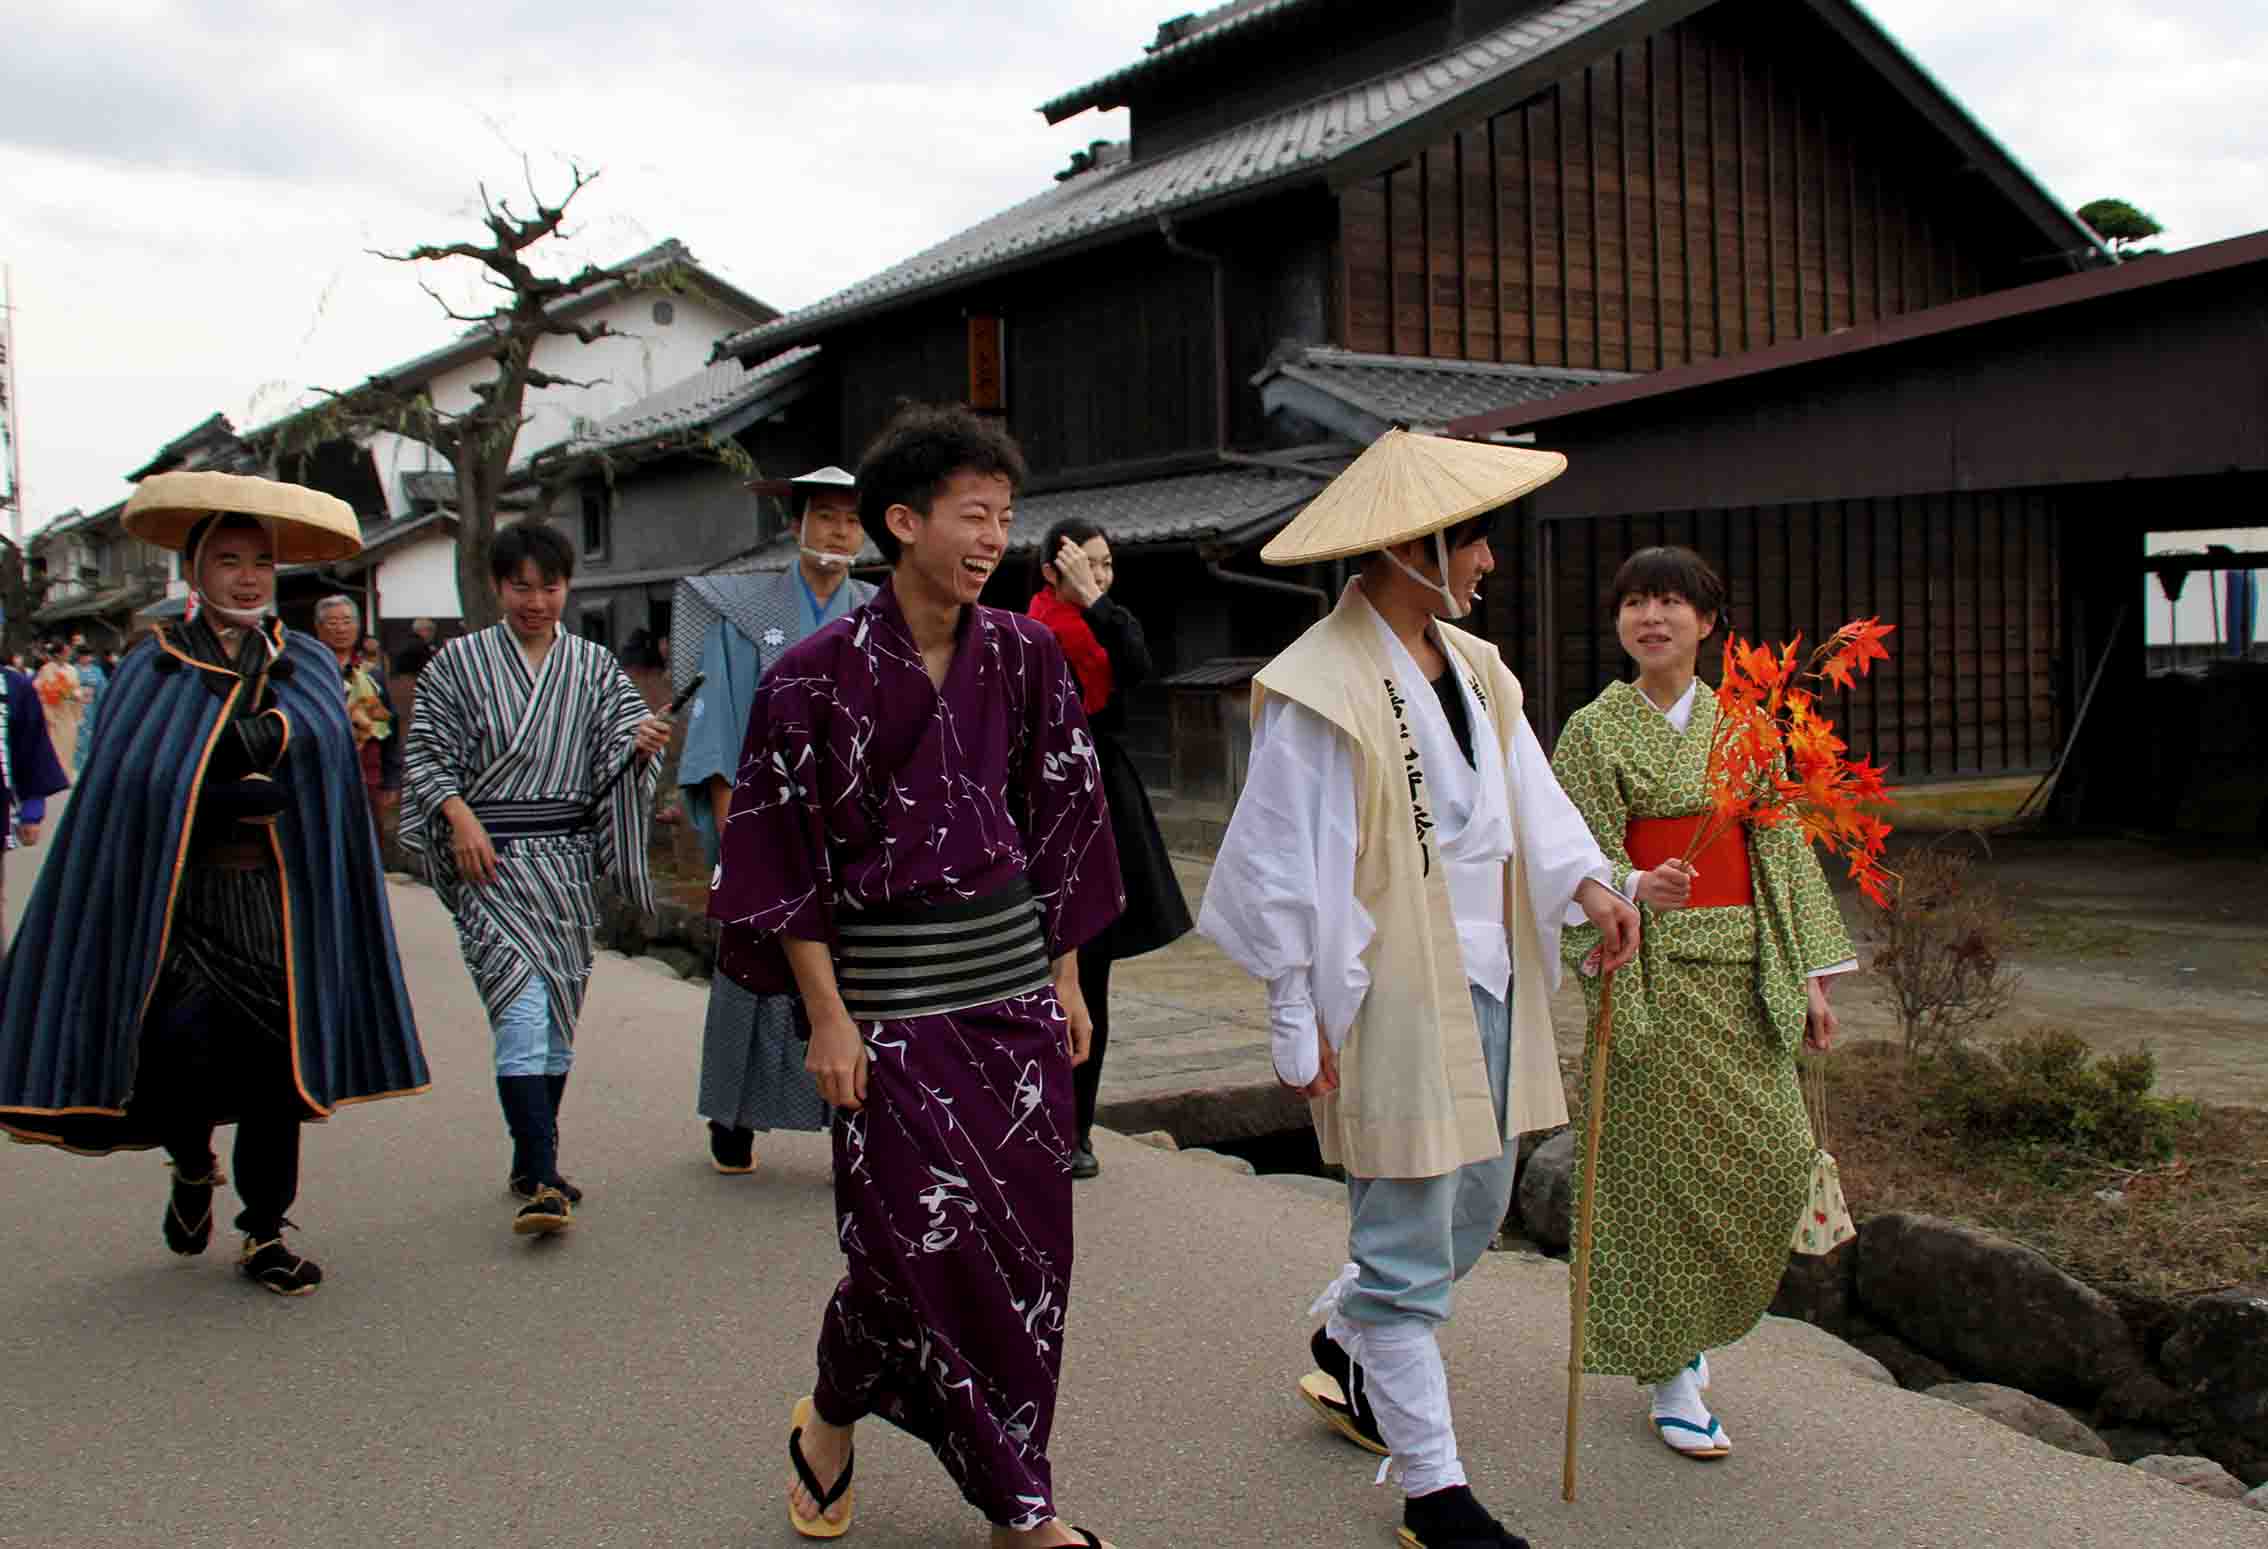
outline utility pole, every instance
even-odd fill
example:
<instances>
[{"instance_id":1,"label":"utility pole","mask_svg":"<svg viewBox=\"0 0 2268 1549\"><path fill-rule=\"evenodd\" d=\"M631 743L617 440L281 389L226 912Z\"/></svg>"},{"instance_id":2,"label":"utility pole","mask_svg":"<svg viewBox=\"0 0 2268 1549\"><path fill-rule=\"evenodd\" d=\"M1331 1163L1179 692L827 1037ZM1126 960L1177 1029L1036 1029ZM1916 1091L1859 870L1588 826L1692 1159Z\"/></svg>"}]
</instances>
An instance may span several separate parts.
<instances>
[{"instance_id":1,"label":"utility pole","mask_svg":"<svg viewBox=\"0 0 2268 1549\"><path fill-rule=\"evenodd\" d=\"M9 514L11 538L20 551L24 540L24 514L20 470L20 432L13 331L12 268L0 266L0 453L4 453L7 484L0 497Z\"/></svg>"}]
</instances>

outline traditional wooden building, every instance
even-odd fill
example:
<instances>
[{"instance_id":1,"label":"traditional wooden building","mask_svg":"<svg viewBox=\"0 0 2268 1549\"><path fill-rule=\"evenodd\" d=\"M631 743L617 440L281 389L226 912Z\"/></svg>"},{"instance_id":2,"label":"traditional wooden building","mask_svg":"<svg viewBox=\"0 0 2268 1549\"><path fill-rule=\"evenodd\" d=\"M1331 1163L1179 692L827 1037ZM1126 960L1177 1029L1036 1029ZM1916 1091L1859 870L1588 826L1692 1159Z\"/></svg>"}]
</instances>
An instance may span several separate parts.
<instances>
[{"instance_id":1,"label":"traditional wooden building","mask_svg":"<svg viewBox=\"0 0 2268 1549\"><path fill-rule=\"evenodd\" d=\"M1127 141L1091 144L1039 195L812 306L733 336L719 353L757 364L789 348L822 344L832 457L850 463L899 397L960 400L1003 415L1029 451L1036 477L1017 524L1029 544L1057 510L1101 510L1120 554L1118 594L1144 618L1166 671L1275 649L1312 616L1338 574L1262 575L1250 552L1362 444L1391 422L1425 425L1845 331L2113 262L2102 246L1873 23L1846 0L1239 0L1164 24L1140 60L1042 106L1050 123L1123 106L1132 119ZM1517 555L1483 622L1525 671L1536 634L1532 586ZM1021 604L1021 576L995 600Z\"/></svg>"},{"instance_id":2,"label":"traditional wooden building","mask_svg":"<svg viewBox=\"0 0 2268 1549\"><path fill-rule=\"evenodd\" d=\"M623 409L530 460L523 475L539 511L575 541L579 555L570 627L619 650L641 635L651 642L668 638L675 581L749 557L781 537L788 521L784 502L752 494L751 482L789 477L830 460L832 437L811 412L810 400L822 353L814 346L785 351L750 370L728 358Z\"/></svg>"},{"instance_id":3,"label":"traditional wooden building","mask_svg":"<svg viewBox=\"0 0 2268 1549\"><path fill-rule=\"evenodd\" d=\"M2268 232L2032 285L1459 420L1453 433L1531 437L1570 456L1570 472L1525 503L1512 547L1533 579L1518 630L1533 710L1547 733L1624 669L1601 593L1622 555L1647 542L1688 542L1716 559L1732 583L1731 625L1754 638L1812 637L1857 614L1897 622L1896 656L1839 705L1845 734L1907 781L2048 771L2070 755L2057 791L2066 815L2127 825L2268 834L2268 674L2231 664L2216 717L2178 724L2146 677L2146 576L2268 566L2268 554L2234 549L2182 557L2148 553L2147 534L2268 527ZM2192 781L2225 764L2209 804Z\"/></svg>"},{"instance_id":4,"label":"traditional wooden building","mask_svg":"<svg viewBox=\"0 0 2268 1549\"><path fill-rule=\"evenodd\" d=\"M46 524L27 544L27 580L39 603L31 616L35 639L62 638L81 632L97 650L119 650L131 635L135 612L163 598L173 569L171 554L126 535L121 524L123 501L91 514L68 510Z\"/></svg>"}]
</instances>

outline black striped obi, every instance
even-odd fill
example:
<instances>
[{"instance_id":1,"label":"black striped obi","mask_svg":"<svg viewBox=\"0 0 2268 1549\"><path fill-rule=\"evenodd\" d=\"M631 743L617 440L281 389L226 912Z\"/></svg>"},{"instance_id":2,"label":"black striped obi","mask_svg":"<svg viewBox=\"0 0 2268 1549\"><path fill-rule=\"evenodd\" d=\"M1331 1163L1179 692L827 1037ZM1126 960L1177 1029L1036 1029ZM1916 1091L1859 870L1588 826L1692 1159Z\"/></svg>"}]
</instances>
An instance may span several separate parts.
<instances>
[{"instance_id":1,"label":"black striped obi","mask_svg":"<svg viewBox=\"0 0 2268 1549\"><path fill-rule=\"evenodd\" d=\"M868 907L839 917L835 957L838 986L849 1015L860 1021L896 1020L961 1011L1041 990L1052 982L1039 905L1026 881L1019 879L1012 886L979 899Z\"/></svg>"},{"instance_id":2,"label":"black striped obi","mask_svg":"<svg viewBox=\"0 0 2268 1549\"><path fill-rule=\"evenodd\" d=\"M467 804L493 843L579 835L592 829L590 808L586 802L570 799L541 800L492 800Z\"/></svg>"}]
</instances>

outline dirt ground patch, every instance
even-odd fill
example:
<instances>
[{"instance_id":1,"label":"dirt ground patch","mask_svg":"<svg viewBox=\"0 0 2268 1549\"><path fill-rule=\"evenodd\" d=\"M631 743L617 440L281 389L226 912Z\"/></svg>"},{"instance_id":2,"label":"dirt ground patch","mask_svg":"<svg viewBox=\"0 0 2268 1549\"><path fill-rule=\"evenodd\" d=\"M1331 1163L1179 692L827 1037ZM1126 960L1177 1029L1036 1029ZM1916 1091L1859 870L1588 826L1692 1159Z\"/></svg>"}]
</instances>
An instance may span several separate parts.
<instances>
[{"instance_id":1,"label":"dirt ground patch","mask_svg":"<svg viewBox=\"0 0 2268 1549\"><path fill-rule=\"evenodd\" d=\"M2268 1277L2268 1110L2202 1103L2171 1162L2140 1169L2041 1158L1979 1145L1932 1120L1900 1049L1885 1043L1860 1043L1829 1055L1833 1127L1829 1138L1852 1210L1860 1219L1890 1211L1924 1212L1972 1223L2029 1243L2073 1275L2108 1292L2166 1300Z\"/></svg>"},{"instance_id":2,"label":"dirt ground patch","mask_svg":"<svg viewBox=\"0 0 2268 1549\"><path fill-rule=\"evenodd\" d=\"M2023 978L2012 1011L1988 1030L1994 1036L2047 1027L2069 1028L2106 1053L2147 1047L2158 1061L2159 1090L2205 1102L2268 1108L2268 857L2256 847L2200 847L2140 838L2041 831L1995 833L1982 841L1934 835L1893 842L1891 864L1916 842L1976 845L1978 875L2003 890L2016 923L2012 957ZM1900 1029L1867 976L1839 981L1833 999L1847 1041L1896 1040ZM1553 1002L1562 1055L1579 1054L1584 1033L1580 993L1567 983ZM1853 889L1838 886L1838 897L1864 966L1873 909Z\"/></svg>"}]
</instances>

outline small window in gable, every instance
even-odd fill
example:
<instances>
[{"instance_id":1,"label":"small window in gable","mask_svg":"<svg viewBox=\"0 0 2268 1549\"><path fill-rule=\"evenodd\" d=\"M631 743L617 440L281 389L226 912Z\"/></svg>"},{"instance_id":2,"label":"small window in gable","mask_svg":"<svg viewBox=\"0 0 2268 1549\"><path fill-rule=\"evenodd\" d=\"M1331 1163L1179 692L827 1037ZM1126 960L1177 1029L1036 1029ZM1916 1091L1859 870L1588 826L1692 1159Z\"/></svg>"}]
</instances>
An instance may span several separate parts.
<instances>
[{"instance_id":1,"label":"small window in gable","mask_svg":"<svg viewBox=\"0 0 2268 1549\"><path fill-rule=\"evenodd\" d=\"M603 480L585 484L581 497L581 539L580 554L583 559L602 561L609 555L611 535L611 492Z\"/></svg>"}]
</instances>

